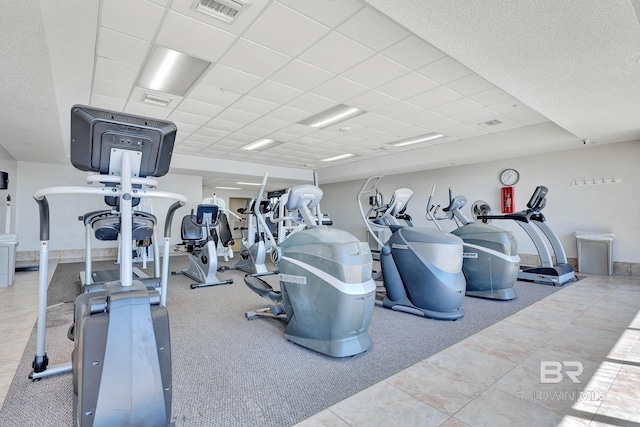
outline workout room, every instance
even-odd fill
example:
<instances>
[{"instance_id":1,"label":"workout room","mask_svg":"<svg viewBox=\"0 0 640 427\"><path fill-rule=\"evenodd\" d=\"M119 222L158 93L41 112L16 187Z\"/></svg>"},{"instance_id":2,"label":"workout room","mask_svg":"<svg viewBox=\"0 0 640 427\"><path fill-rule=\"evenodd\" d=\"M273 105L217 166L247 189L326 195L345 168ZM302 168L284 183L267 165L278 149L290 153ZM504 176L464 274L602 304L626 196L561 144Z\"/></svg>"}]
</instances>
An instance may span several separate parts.
<instances>
[{"instance_id":1,"label":"workout room","mask_svg":"<svg viewBox=\"0 0 640 427\"><path fill-rule=\"evenodd\" d=\"M30 0L3 4L0 80L0 228L0 426L14 426L490 426L640 426L640 200L638 194L640 147L640 6L634 0L502 2L419 0Z\"/></svg>"}]
</instances>

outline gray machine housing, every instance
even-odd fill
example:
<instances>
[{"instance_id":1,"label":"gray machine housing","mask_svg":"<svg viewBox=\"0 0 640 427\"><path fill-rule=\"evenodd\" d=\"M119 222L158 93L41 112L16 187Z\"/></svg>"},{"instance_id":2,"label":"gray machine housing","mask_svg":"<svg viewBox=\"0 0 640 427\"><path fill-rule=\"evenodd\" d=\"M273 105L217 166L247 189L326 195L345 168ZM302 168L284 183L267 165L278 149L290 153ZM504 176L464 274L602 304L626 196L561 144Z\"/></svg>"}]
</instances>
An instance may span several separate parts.
<instances>
[{"instance_id":1,"label":"gray machine housing","mask_svg":"<svg viewBox=\"0 0 640 427\"><path fill-rule=\"evenodd\" d=\"M373 260L368 246L345 231L321 226L317 228L303 230L293 234L280 244L282 257L278 265L279 279L287 321L284 337L291 341L324 354L336 357L351 356L368 350L373 344L368 328L375 304L375 285L371 279Z\"/></svg>"},{"instance_id":2,"label":"gray machine housing","mask_svg":"<svg viewBox=\"0 0 640 427\"><path fill-rule=\"evenodd\" d=\"M257 275L247 275L244 282L257 294L271 300L275 304L264 309L246 313L248 319L259 316L286 318L285 338L302 346L333 357L348 357L367 351L373 344L368 328L375 304L375 284L371 277L373 261L369 247L348 232L317 224L310 210L316 208L322 196L322 189L312 185L300 185L290 189L286 209L294 213L293 217L302 219L306 228L290 235L277 248L278 272L280 291L276 291Z\"/></svg>"},{"instance_id":3,"label":"gray machine housing","mask_svg":"<svg viewBox=\"0 0 640 427\"><path fill-rule=\"evenodd\" d=\"M517 291L512 287L518 276L520 260L517 254L517 241L512 233L486 224L470 223L450 232L463 240L463 269L466 279L466 295L491 299L504 300L510 300L517 298Z\"/></svg>"}]
</instances>

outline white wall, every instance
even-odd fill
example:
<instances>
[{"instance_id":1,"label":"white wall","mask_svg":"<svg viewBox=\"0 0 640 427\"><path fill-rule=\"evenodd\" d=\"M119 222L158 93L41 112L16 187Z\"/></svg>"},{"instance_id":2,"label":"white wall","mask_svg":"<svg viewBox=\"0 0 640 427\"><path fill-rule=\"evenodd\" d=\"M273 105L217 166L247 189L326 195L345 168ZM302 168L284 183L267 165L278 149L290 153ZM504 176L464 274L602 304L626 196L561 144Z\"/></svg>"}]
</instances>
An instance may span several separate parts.
<instances>
[{"instance_id":1,"label":"white wall","mask_svg":"<svg viewBox=\"0 0 640 427\"><path fill-rule=\"evenodd\" d=\"M588 146L573 150L469 165L387 176L382 179L380 187L387 202L395 188L404 187L413 188L414 194L407 211L414 218L414 225L434 227L425 217L425 208L432 185L436 185L435 204L448 205L448 188L452 187L454 195L463 195L469 200L463 212L471 219L470 208L474 201L481 199L489 202L495 214L500 214L500 191L499 172L508 167L517 169L521 176L515 191L515 210L524 210L529 199L536 186L543 185L548 187L547 205L543 212L549 225L560 238L569 257L577 257L576 243L574 233L578 231L614 232L616 236L613 246L613 259L620 262L640 262L640 199L638 195L637 186L640 181L640 168L637 163L640 158L640 142L635 141L601 146ZM356 196L365 179L340 183L321 185L324 192L322 211L329 213L334 222L334 226L351 232L366 242L365 228L356 203ZM519 245L519 253L536 254L535 248L526 234L512 221L494 221L493 225L515 232ZM571 186L572 180L599 179L604 178L621 178L621 184L582 186ZM449 230L455 227L452 221L441 221L442 227ZM368 203L366 199L363 206L368 210ZM322 170L319 179L322 183Z\"/></svg>"},{"instance_id":2,"label":"white wall","mask_svg":"<svg viewBox=\"0 0 640 427\"><path fill-rule=\"evenodd\" d=\"M11 195L11 214L10 233L14 233L16 228L15 227L16 209L15 205L16 197L16 187L17 179L16 177L17 163L13 157L8 153L4 147L0 146L0 171L7 172L9 181L8 190L0 190L0 234L4 233L5 229L7 210L6 204L7 202L7 196Z\"/></svg>"},{"instance_id":3,"label":"white wall","mask_svg":"<svg viewBox=\"0 0 640 427\"><path fill-rule=\"evenodd\" d=\"M16 230L19 235L19 251L39 251L39 214L38 207L32 196L35 191L42 188L56 186L87 186L85 179L88 173L77 170L70 165L61 165L27 162L17 162ZM50 250L84 249L84 226L77 218L87 212L103 209L107 206L101 197L93 196L48 196L50 215ZM172 243L180 242L180 228L181 218L195 208L202 198L202 178L197 176L169 174L158 179L158 189L185 195L189 200L187 205L176 212L172 224ZM153 211L158 219L158 234L163 235L166 210L174 201L157 199L152 201ZM117 247L117 242L103 242L93 239L92 248Z\"/></svg>"}]
</instances>

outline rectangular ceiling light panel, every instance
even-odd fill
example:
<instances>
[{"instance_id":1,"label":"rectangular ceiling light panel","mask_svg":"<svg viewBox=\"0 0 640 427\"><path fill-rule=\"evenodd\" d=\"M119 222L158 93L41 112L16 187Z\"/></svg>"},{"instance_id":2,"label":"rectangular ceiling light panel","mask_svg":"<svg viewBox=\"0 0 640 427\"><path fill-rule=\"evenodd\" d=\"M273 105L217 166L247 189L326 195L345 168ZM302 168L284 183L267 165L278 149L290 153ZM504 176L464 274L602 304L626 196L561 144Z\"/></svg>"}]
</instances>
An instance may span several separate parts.
<instances>
[{"instance_id":1,"label":"rectangular ceiling light panel","mask_svg":"<svg viewBox=\"0 0 640 427\"><path fill-rule=\"evenodd\" d=\"M192 6L193 9L211 16L228 23L230 23L235 20L245 7L246 5L244 2L236 0L195 0Z\"/></svg>"},{"instance_id":2,"label":"rectangular ceiling light panel","mask_svg":"<svg viewBox=\"0 0 640 427\"><path fill-rule=\"evenodd\" d=\"M409 138L398 141L392 144L393 146L400 147L421 143L445 137L445 135L433 133L428 134Z\"/></svg>"},{"instance_id":3,"label":"rectangular ceiling light panel","mask_svg":"<svg viewBox=\"0 0 640 427\"><path fill-rule=\"evenodd\" d=\"M336 156L323 159L322 160L322 161L329 162L341 160L354 156L354 154L349 153L347 154L338 155Z\"/></svg>"},{"instance_id":4,"label":"rectangular ceiling light panel","mask_svg":"<svg viewBox=\"0 0 640 427\"><path fill-rule=\"evenodd\" d=\"M246 145L241 148L245 150L262 151L276 146L282 144L282 142L269 139L261 139Z\"/></svg>"},{"instance_id":5,"label":"rectangular ceiling light panel","mask_svg":"<svg viewBox=\"0 0 640 427\"><path fill-rule=\"evenodd\" d=\"M352 118L365 113L363 110L345 105L341 104L336 106L298 122L299 124L321 129Z\"/></svg>"},{"instance_id":6,"label":"rectangular ceiling light panel","mask_svg":"<svg viewBox=\"0 0 640 427\"><path fill-rule=\"evenodd\" d=\"M138 86L159 92L182 96L189 90L211 63L159 45L155 45L151 53L144 66L137 84Z\"/></svg>"}]
</instances>

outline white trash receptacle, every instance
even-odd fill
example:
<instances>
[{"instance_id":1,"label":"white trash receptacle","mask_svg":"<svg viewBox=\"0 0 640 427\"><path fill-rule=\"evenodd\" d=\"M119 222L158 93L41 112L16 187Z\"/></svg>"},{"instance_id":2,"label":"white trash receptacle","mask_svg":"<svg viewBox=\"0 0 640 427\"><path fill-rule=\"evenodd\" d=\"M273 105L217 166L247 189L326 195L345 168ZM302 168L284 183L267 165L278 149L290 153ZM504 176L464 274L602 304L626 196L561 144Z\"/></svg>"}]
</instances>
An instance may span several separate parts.
<instances>
[{"instance_id":1,"label":"white trash receptacle","mask_svg":"<svg viewBox=\"0 0 640 427\"><path fill-rule=\"evenodd\" d=\"M613 275L612 244L615 238L614 233L590 232L579 231L575 233L577 241L578 265L578 271L581 273L586 273L604 275Z\"/></svg>"},{"instance_id":2,"label":"white trash receptacle","mask_svg":"<svg viewBox=\"0 0 640 427\"><path fill-rule=\"evenodd\" d=\"M5 234L0 236L0 287L7 287L13 284L15 272L15 260L16 248L18 244L18 236L14 234Z\"/></svg>"}]
</instances>

